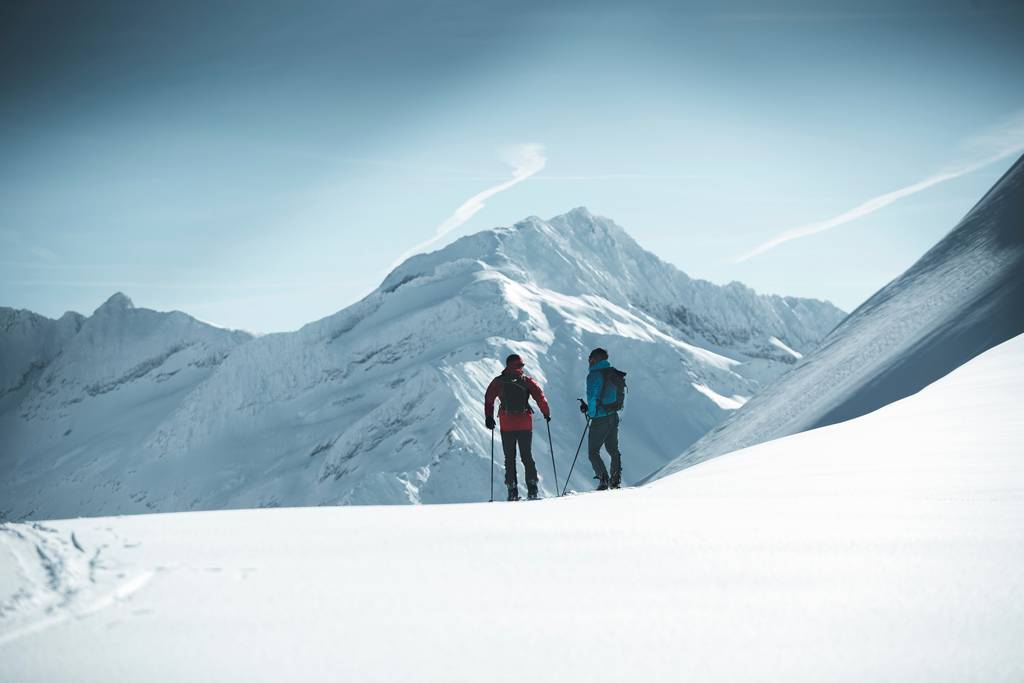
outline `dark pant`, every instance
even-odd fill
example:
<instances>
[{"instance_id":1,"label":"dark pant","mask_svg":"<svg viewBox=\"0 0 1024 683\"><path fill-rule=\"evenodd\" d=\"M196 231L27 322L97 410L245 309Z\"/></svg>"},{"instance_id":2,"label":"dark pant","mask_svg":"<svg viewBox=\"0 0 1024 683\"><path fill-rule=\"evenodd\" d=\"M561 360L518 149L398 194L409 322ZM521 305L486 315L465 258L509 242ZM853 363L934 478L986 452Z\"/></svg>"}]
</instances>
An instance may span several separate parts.
<instances>
[{"instance_id":1,"label":"dark pant","mask_svg":"<svg viewBox=\"0 0 1024 683\"><path fill-rule=\"evenodd\" d=\"M611 481L618 482L621 478L621 456L618 445L618 435L619 417L617 413L592 419L590 425L590 432L588 442L588 456L594 470L596 477L603 480L608 478L608 472L600 455L600 450L603 445L611 457Z\"/></svg>"},{"instance_id":2,"label":"dark pant","mask_svg":"<svg viewBox=\"0 0 1024 683\"><path fill-rule=\"evenodd\" d=\"M536 466L532 454L532 430L523 430L519 431L501 431L502 446L505 458L505 484L514 487L517 483L516 456L516 448L518 444L520 456L524 464L527 486L536 485L538 478Z\"/></svg>"}]
</instances>

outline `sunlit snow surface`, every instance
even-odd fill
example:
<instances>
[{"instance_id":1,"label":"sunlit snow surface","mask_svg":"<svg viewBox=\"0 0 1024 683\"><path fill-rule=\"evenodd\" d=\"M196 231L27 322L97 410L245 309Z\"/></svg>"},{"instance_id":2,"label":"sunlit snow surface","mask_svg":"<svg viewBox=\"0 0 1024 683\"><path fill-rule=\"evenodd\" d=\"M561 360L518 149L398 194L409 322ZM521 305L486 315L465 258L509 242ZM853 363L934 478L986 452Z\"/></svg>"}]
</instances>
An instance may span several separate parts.
<instances>
[{"instance_id":1,"label":"sunlit snow surface","mask_svg":"<svg viewBox=\"0 0 1024 683\"><path fill-rule=\"evenodd\" d=\"M804 355L792 349L787 345L776 337L772 336L769 341L772 345L789 354L799 361L803 358Z\"/></svg>"},{"instance_id":2,"label":"sunlit snow surface","mask_svg":"<svg viewBox=\"0 0 1024 683\"><path fill-rule=\"evenodd\" d=\"M861 418L725 455L641 488L537 502L401 507L315 508L168 514L5 525L0 536L0 681L481 681L1024 681L1024 455L1020 397L1024 395L1024 336L984 353L919 393Z\"/></svg>"},{"instance_id":3,"label":"sunlit snow surface","mask_svg":"<svg viewBox=\"0 0 1024 683\"><path fill-rule=\"evenodd\" d=\"M706 396L722 409L727 410L735 410L741 407L746 402L747 397L735 395L731 398L723 396L715 392L704 384L691 383L693 387L702 394Z\"/></svg>"}]
</instances>

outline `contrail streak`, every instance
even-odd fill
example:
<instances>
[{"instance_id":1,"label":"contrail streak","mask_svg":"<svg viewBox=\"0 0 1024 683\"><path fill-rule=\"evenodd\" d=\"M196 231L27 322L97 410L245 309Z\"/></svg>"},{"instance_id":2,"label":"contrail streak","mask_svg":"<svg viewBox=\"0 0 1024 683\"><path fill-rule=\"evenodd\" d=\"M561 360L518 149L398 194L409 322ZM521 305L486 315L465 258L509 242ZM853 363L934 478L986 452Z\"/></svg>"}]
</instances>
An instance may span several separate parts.
<instances>
[{"instance_id":1,"label":"contrail streak","mask_svg":"<svg viewBox=\"0 0 1024 683\"><path fill-rule=\"evenodd\" d=\"M485 206L486 200L520 183L534 175L544 168L547 160L543 145L534 143L520 145L514 149L510 164L513 168L511 178L484 190L469 198L439 225L433 237L408 249L388 269L393 269L409 257L425 250L462 225Z\"/></svg>"},{"instance_id":2,"label":"contrail streak","mask_svg":"<svg viewBox=\"0 0 1024 683\"><path fill-rule=\"evenodd\" d=\"M1011 156L1015 156L1024 151L1024 116L1019 116L1008 125L1004 125L997 134L989 133L968 142L974 146L985 145L991 149L994 143L998 151L978 160L961 164L953 169L937 173L918 182L868 200L834 217L787 230L735 258L733 263L741 263L791 241L827 231L875 212L903 198L917 193L944 182L966 175Z\"/></svg>"}]
</instances>

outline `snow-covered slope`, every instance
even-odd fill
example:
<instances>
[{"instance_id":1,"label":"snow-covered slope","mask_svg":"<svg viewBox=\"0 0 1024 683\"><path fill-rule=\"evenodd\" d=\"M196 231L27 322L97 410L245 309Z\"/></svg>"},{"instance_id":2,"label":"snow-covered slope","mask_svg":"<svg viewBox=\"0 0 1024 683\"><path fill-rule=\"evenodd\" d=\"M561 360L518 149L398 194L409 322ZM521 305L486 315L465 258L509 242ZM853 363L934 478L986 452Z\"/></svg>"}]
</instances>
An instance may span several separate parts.
<instances>
[{"instance_id":1,"label":"snow-covered slope","mask_svg":"<svg viewBox=\"0 0 1024 683\"><path fill-rule=\"evenodd\" d=\"M69 312L56 321L29 311L0 307L0 410L18 402L41 372L60 352L68 341L78 332L84 319L80 314Z\"/></svg>"},{"instance_id":2,"label":"snow-covered slope","mask_svg":"<svg viewBox=\"0 0 1024 683\"><path fill-rule=\"evenodd\" d=\"M140 435L152 432L183 398L212 373L231 351L252 338L247 333L220 329L200 322L180 312L166 313L136 308L128 298L118 292L87 318L69 313L56 322L18 310L11 317L17 321L31 321L14 326L19 334L1 336L3 346L15 348L20 365L29 359L31 370L7 397L0 415L0 517L36 515L46 511L86 512L117 494L136 499L145 510L145 501L137 491L120 491L122 479L136 468Z\"/></svg>"},{"instance_id":3,"label":"snow-covered slope","mask_svg":"<svg viewBox=\"0 0 1024 683\"><path fill-rule=\"evenodd\" d=\"M1022 156L963 219L958 226L905 273L870 298L837 327L810 356L776 383L769 386L729 419L700 440L655 476L662 476L697 462L760 442L857 417L913 393L991 347L1024 331L1024 160Z\"/></svg>"},{"instance_id":4,"label":"snow-covered slope","mask_svg":"<svg viewBox=\"0 0 1024 683\"><path fill-rule=\"evenodd\" d=\"M29 395L20 410L36 420L18 426L55 449L41 454L33 444L21 447L12 483L0 490L10 515L59 516L257 506L474 501L488 496L490 434L483 427L481 397L507 353L519 352L549 395L554 415L552 435L561 478L565 478L584 424L574 400L582 394L587 352L599 344L611 350L613 363L629 372L631 391L623 423L624 477L628 482L661 466L797 360L778 341L803 354L840 321L844 314L827 302L759 295L737 283L722 287L692 279L641 248L616 224L580 208L547 222L533 217L513 226L468 236L439 251L409 258L363 301L292 333L267 335L237 346L210 374L164 405L161 420L111 424L98 413L82 415L103 432L103 468L91 464L97 456L61 446L67 428L76 434L83 428L74 417L59 423L59 410L42 411L69 401L66 395ZM544 492L555 491L545 431L537 431L534 442ZM591 474L584 458L572 476L574 486L591 486ZM60 387L60 368L54 367L38 387ZM54 460L63 465L59 481L51 473ZM118 381L116 373L106 373L102 386ZM496 480L503 478L499 454Z\"/></svg>"},{"instance_id":5,"label":"snow-covered slope","mask_svg":"<svg viewBox=\"0 0 1024 683\"><path fill-rule=\"evenodd\" d=\"M0 681L155 681L214 680L277 681L790 681L1024 681L1024 587L1014 570L1024 564L1024 428L1019 399L1024 393L1024 336L983 354L921 392L864 417L723 456L641 488L530 503L228 511L16 524L0 528Z\"/></svg>"}]
</instances>

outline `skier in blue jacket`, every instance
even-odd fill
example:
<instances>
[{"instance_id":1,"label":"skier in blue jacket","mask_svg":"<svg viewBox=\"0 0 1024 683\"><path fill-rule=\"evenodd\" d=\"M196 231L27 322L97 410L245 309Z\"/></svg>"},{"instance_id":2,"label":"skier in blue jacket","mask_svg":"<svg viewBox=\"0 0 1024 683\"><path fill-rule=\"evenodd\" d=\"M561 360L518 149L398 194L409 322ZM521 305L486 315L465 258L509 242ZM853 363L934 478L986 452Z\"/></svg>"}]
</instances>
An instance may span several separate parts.
<instances>
[{"instance_id":1,"label":"skier in blue jacket","mask_svg":"<svg viewBox=\"0 0 1024 683\"><path fill-rule=\"evenodd\" d=\"M591 418L588 445L588 456L598 481L597 490L615 489L619 487L621 482L621 455L618 445L619 408L621 408L623 396L618 395L625 387L614 380L611 373L619 373L609 363L607 351L602 348L595 348L590 354L588 360L590 368L586 380L587 402L579 407ZM610 476L599 453L603 445L611 457L611 469Z\"/></svg>"}]
</instances>

